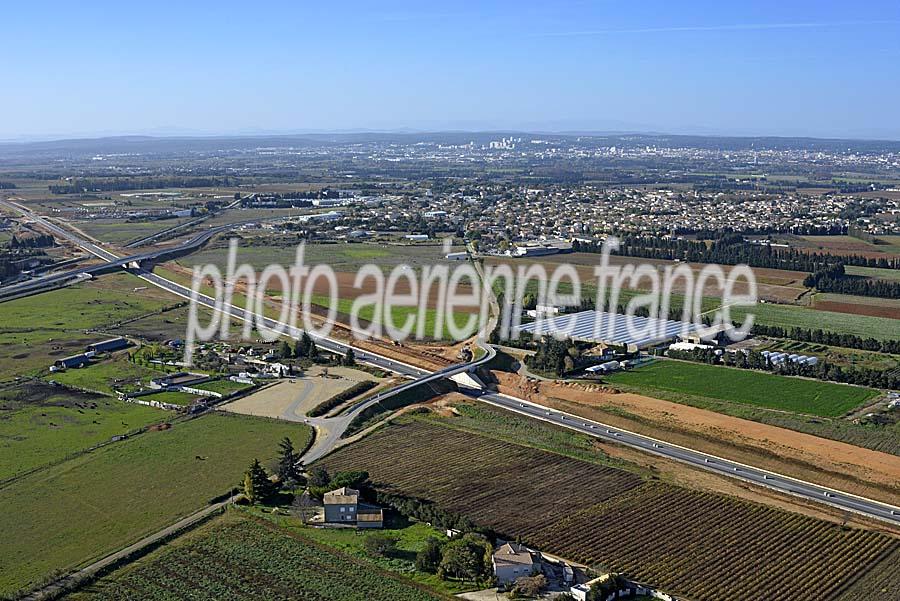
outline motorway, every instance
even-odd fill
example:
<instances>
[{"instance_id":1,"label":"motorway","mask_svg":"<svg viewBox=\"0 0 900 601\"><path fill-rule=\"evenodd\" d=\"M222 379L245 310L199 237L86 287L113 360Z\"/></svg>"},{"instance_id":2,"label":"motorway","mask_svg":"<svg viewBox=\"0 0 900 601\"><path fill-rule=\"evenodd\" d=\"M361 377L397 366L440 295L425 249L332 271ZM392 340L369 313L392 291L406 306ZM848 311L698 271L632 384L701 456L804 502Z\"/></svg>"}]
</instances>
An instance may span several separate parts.
<instances>
[{"instance_id":1,"label":"motorway","mask_svg":"<svg viewBox=\"0 0 900 601\"><path fill-rule=\"evenodd\" d=\"M568 428L609 442L627 445L645 452L682 462L703 470L738 479L794 496L826 504L836 508L872 517L900 526L900 508L806 482L655 439L513 397L501 394L479 394L476 390L474 394L481 401L525 416Z\"/></svg>"},{"instance_id":2,"label":"motorway","mask_svg":"<svg viewBox=\"0 0 900 601\"><path fill-rule=\"evenodd\" d=\"M687 464L700 469L748 482L790 495L866 516L900 526L900 508L840 491L817 485L669 443L551 409L506 395L477 390L462 390L486 403L532 418L555 424L606 440ZM493 358L496 350L482 343L486 355L470 363L455 364L434 373L391 358L353 348L357 360L408 377L413 380L362 401L341 417L346 424L367 407L409 388L471 370ZM122 264L123 259L20 206L0 201L0 203L21 212L52 231L111 263ZM216 309L238 320L259 319L264 326L271 329L280 328L287 335L298 338L303 330L252 313L233 305L216 305L215 299L201 294L196 296L197 303ZM193 298L189 288L142 269L129 269L132 273L152 284L184 298ZM325 440L318 441L309 460L321 457L336 446L343 428L332 428ZM318 346L333 353L344 354L351 345L333 338L312 336ZM153 252L142 255L149 258L154 256Z\"/></svg>"}]
</instances>

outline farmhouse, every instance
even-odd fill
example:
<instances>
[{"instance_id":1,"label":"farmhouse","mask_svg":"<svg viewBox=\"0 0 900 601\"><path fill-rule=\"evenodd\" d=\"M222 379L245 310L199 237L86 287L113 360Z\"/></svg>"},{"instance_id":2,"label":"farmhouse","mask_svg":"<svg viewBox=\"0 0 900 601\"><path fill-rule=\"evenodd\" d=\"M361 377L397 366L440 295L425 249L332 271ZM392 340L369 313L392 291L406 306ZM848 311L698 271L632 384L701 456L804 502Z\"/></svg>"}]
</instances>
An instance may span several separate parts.
<instances>
[{"instance_id":1,"label":"farmhouse","mask_svg":"<svg viewBox=\"0 0 900 601\"><path fill-rule=\"evenodd\" d=\"M381 528L383 524L383 509L360 502L360 491L347 487L343 487L324 494L323 498L325 514L324 518L325 524L337 524L354 525L359 528Z\"/></svg>"},{"instance_id":2,"label":"farmhouse","mask_svg":"<svg viewBox=\"0 0 900 601\"><path fill-rule=\"evenodd\" d=\"M513 583L518 578L530 576L541 569L539 555L519 543L507 542L496 550L492 556L492 560L494 571L498 584L502 586Z\"/></svg>"}]
</instances>

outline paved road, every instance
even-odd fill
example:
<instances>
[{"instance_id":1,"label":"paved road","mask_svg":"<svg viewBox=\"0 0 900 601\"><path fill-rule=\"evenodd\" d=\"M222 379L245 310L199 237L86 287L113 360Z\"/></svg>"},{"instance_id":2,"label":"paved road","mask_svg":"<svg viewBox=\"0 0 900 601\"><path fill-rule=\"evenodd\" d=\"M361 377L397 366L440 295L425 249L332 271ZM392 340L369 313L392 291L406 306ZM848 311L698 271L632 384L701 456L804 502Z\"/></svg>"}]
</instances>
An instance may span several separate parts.
<instances>
[{"instance_id":1,"label":"paved road","mask_svg":"<svg viewBox=\"0 0 900 601\"><path fill-rule=\"evenodd\" d=\"M455 364L434 372L429 371L401 361L355 348L353 350L357 361L409 377L410 381L362 400L341 415L331 419L327 428L322 428L314 446L304 460L311 461L326 454L336 446L340 437L353 418L369 407L410 388L472 370L494 357L496 351L488 345L480 344L484 352L482 357L472 362ZM269 329L278 329L288 336L297 339L303 334L303 330L254 313L232 304L217 303L215 299L205 294L193 295L189 288L143 269L128 268L128 271L147 282L186 299L195 299L198 304L217 310L237 320L260 322ZM157 258L166 251L153 251L123 258L87 240L16 203L0 201L5 206L23 214L46 229L114 265L127 266L133 262ZM310 333L317 346L333 353L344 355L351 345L343 341ZM181 245L192 247L202 245L214 235L233 226L222 226L199 233Z\"/></svg>"},{"instance_id":2,"label":"paved road","mask_svg":"<svg viewBox=\"0 0 900 601\"><path fill-rule=\"evenodd\" d=\"M900 526L900 508L799 480L648 437L502 394L475 394L483 402L530 417L562 426L607 441L626 445L650 453L679 461L704 470L739 479L784 493L825 504L841 509L875 518Z\"/></svg>"},{"instance_id":3,"label":"paved road","mask_svg":"<svg viewBox=\"0 0 900 601\"><path fill-rule=\"evenodd\" d=\"M802 498L900 525L900 508L777 474L682 447L543 407L520 399L499 394L486 394L481 390L470 392L485 402L534 418L554 423L594 436L668 458L680 461L705 470L728 476ZM366 408L409 388L471 370L492 358L496 352L489 345L482 345L486 355L470 364L456 364L435 372L430 372L391 358L360 350L353 349L358 361L410 377L411 381L359 402L344 414L335 418L323 439L319 440L304 460L311 461L324 455L336 446L340 435L353 418ZM118 257L33 213L21 206L3 202L7 206L43 223L50 230L108 261L122 261ZM191 290L145 270L131 270L146 281L185 298L191 298ZM344 354L349 347L347 343L330 338L313 336L317 346L338 354ZM256 319L253 315L234 305L218 306L221 311L238 320ZM263 325L273 329L280 325L287 335L298 338L303 330L281 324L269 318L262 318ZM197 303L216 309L215 300L205 295L197 295Z\"/></svg>"}]
</instances>

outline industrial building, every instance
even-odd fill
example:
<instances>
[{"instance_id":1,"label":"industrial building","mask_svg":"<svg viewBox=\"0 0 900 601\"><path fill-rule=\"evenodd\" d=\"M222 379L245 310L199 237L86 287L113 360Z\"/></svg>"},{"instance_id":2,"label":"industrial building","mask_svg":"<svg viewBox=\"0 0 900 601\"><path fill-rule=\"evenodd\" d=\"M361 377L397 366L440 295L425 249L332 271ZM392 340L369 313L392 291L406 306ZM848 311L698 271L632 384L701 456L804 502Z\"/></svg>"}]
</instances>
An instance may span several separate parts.
<instances>
[{"instance_id":1,"label":"industrial building","mask_svg":"<svg viewBox=\"0 0 900 601\"><path fill-rule=\"evenodd\" d=\"M517 330L537 336L544 335L552 335L570 338L577 341L603 343L625 347L631 351L670 341L695 331L698 326L689 322L625 315L600 311L589 310L576 313L560 315L552 318L539 320L519 326Z\"/></svg>"}]
</instances>

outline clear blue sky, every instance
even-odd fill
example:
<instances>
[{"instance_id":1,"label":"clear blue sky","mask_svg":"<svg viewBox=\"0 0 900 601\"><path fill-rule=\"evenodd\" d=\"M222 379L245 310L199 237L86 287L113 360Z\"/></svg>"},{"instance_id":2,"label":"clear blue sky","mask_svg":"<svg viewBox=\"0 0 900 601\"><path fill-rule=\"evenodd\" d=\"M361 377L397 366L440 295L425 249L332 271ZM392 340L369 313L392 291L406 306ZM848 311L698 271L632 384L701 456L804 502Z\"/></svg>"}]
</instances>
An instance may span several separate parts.
<instances>
[{"instance_id":1,"label":"clear blue sky","mask_svg":"<svg viewBox=\"0 0 900 601\"><path fill-rule=\"evenodd\" d=\"M208 2L41 2L6 2L2 11L0 137L140 133L239 133L361 129L419 129L646 130L696 133L837 136L900 139L900 1L779 0L540 2Z\"/></svg>"}]
</instances>

